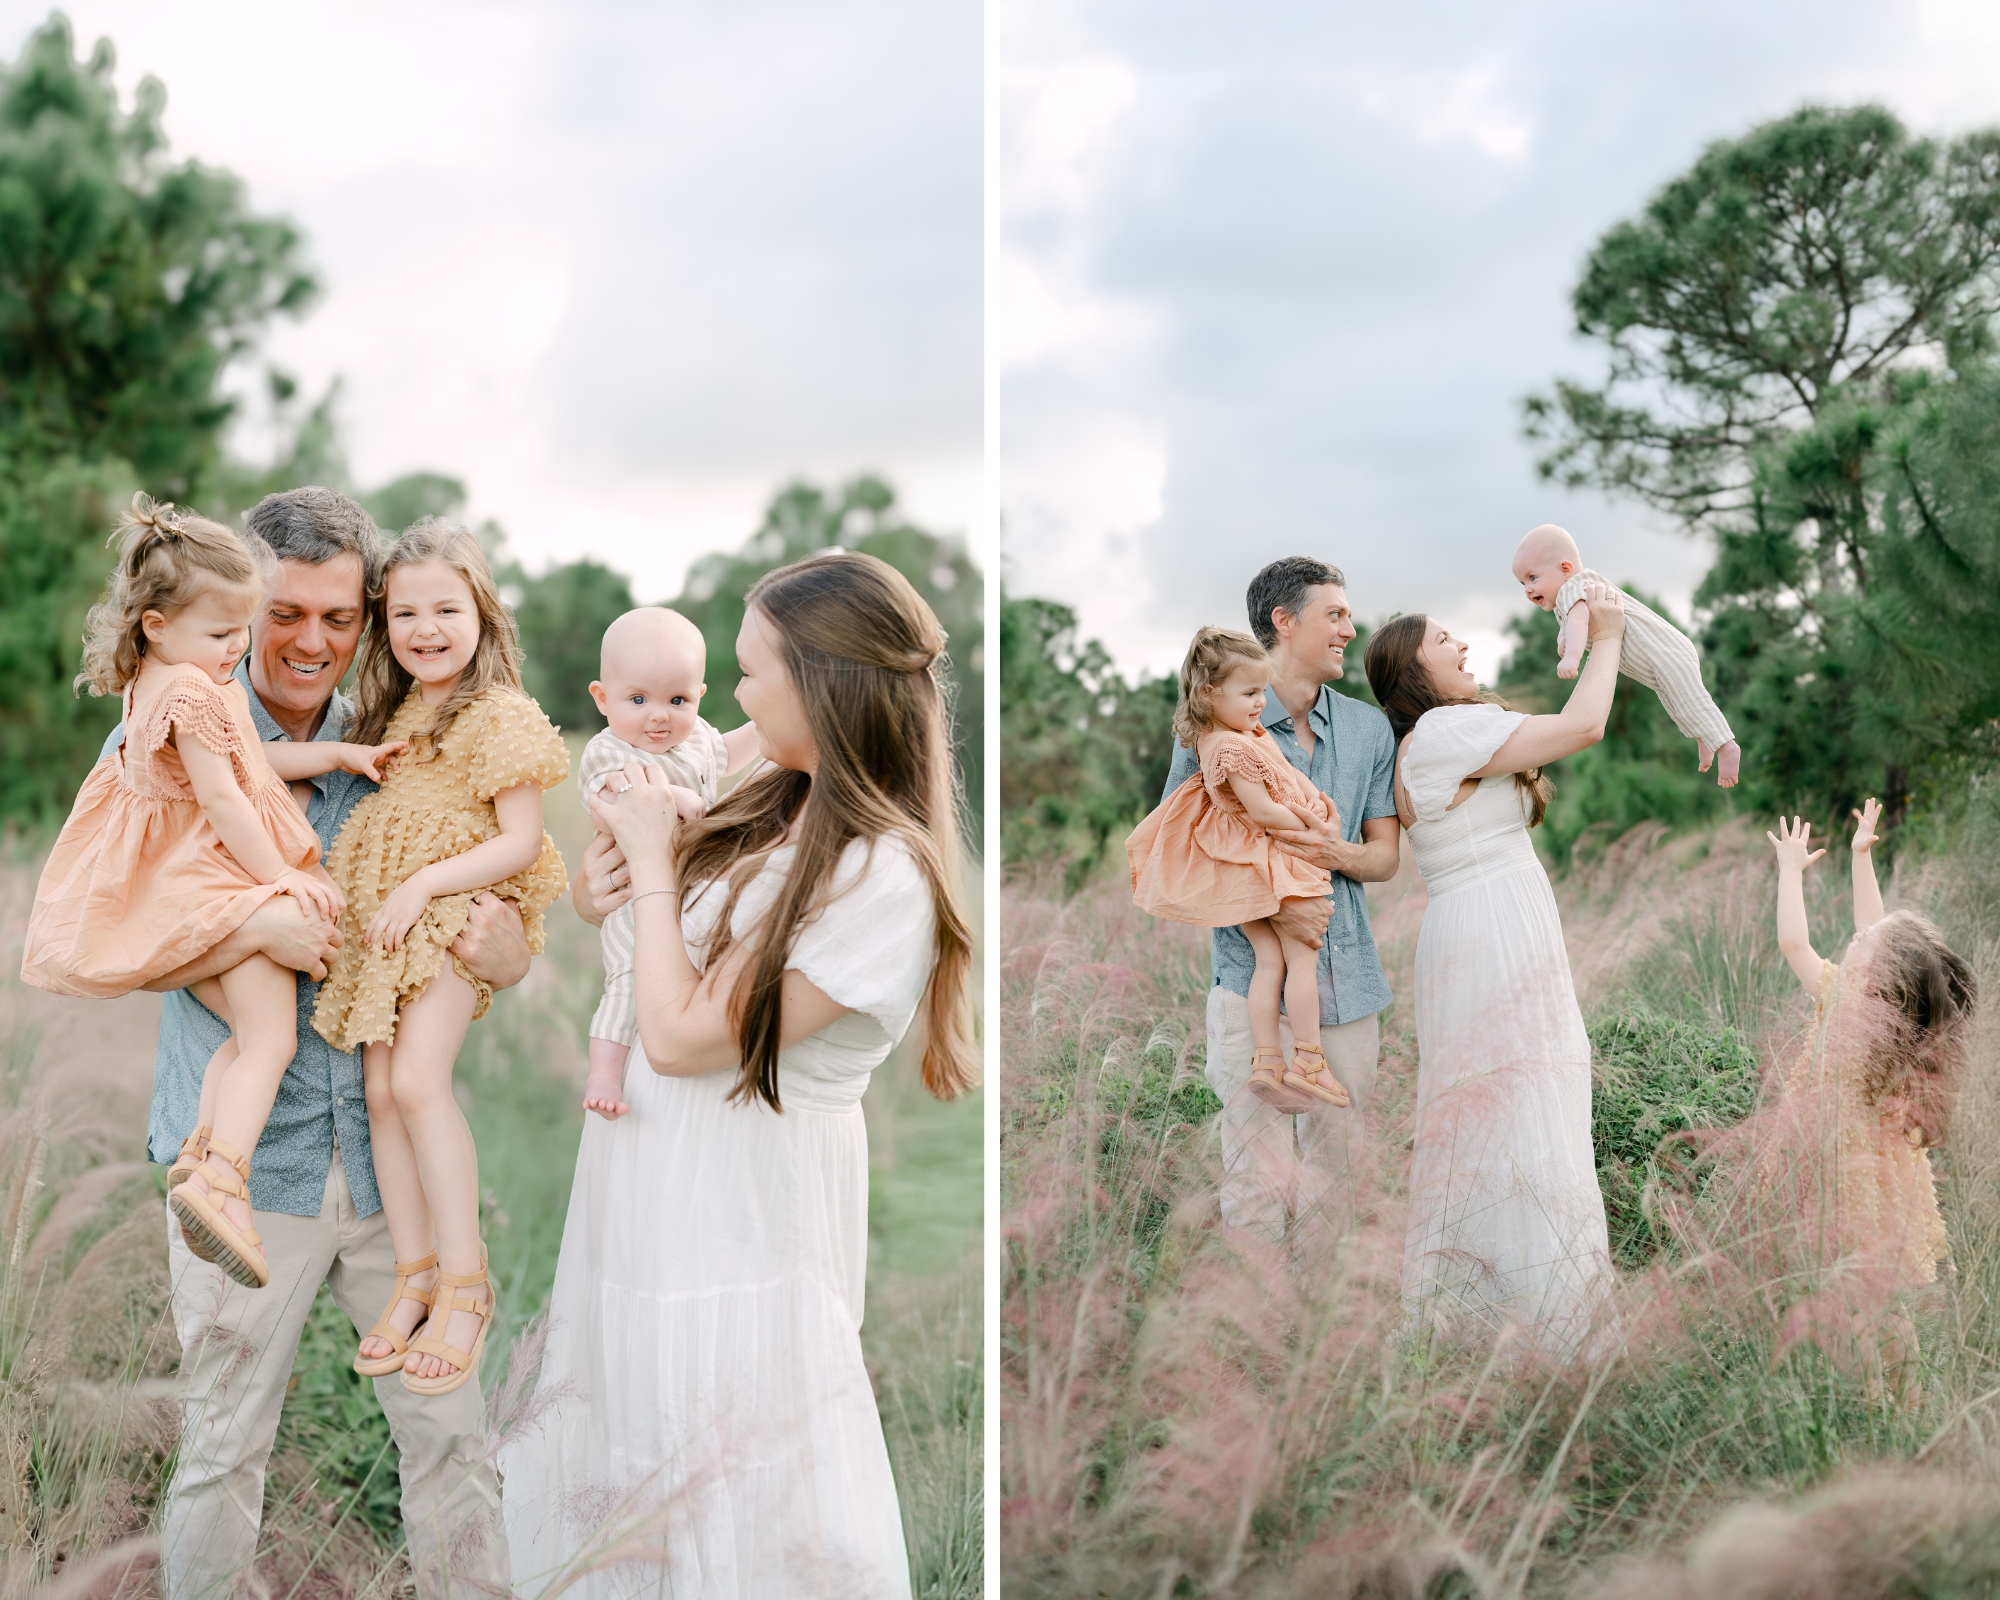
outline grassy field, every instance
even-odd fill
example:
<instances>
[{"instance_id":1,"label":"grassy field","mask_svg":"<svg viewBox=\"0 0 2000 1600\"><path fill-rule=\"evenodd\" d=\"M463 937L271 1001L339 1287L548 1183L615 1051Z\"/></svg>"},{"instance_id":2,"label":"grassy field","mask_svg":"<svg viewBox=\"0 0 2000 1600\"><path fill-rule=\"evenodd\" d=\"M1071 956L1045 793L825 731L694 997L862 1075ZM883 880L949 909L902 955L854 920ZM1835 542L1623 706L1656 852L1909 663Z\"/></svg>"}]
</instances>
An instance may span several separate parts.
<instances>
[{"instance_id":1,"label":"grassy field","mask_svg":"<svg viewBox=\"0 0 2000 1600\"><path fill-rule=\"evenodd\" d=\"M2000 795L1982 788L1971 815L1933 832L1929 857L1906 851L1888 898L1932 913L1979 971L1987 998L1951 1144L1938 1158L1955 1270L1910 1305L1920 1335L1921 1402L1900 1406L1781 1331L1797 1283L1765 1276L1727 1234L1694 1249L1670 1218L1697 1214L1699 1180L1674 1183L1654 1152L1741 1116L1756 1098L1758 1071L1789 1059L1804 1018L1798 988L1775 948L1771 854L1760 830L1739 824L1695 838L1636 833L1557 881L1566 934L1596 1057L1596 1140L1620 1263L1619 1340L1591 1359L1554 1366L1513 1347L1448 1349L1403 1335L1400 1272L1415 1067L1409 974L1425 896L1411 866L1372 893L1373 922L1398 999L1384 1018L1382 1078L1366 1117L1359 1225L1349 1234L1266 1247L1220 1226L1215 1099L1201 1078L1207 935L1145 919L1111 878L1065 895L1054 878L1021 877L1006 886L1003 919L1003 1551L1010 1597L1075 1596L1662 1597L1969 1596L2000 1590L2000 1062L1992 1019L2000 986ZM1823 952L1845 946L1844 849L1813 876L1813 928Z\"/></svg>"},{"instance_id":2,"label":"grassy field","mask_svg":"<svg viewBox=\"0 0 2000 1600\"><path fill-rule=\"evenodd\" d=\"M107 1004L57 1000L18 982L18 951L38 867L32 855L20 852L0 869L0 908L7 934L0 960L0 1577L0 1600L58 1585L77 1595L110 1592L118 1572L150 1563L150 1527L171 1465L178 1421L171 1399L178 1350L167 1306L163 1171L145 1164L144 1133L158 1002L142 995ZM940 1106L924 1094L902 1053L878 1072L866 1100L872 1161L869 1303L863 1334L900 1490L917 1594L942 1598L978 1594L982 1556L980 1276L982 1096ZM506 1369L509 1344L540 1309L552 1281L581 1125L585 1030L601 981L595 934L562 905L549 914L549 950L523 985L501 994L460 1057L459 1089L481 1151L486 1231L503 1310L483 1373L490 1384ZM258 1575L273 1596L387 1596L401 1589L395 1452L371 1388L351 1373L355 1331L323 1292L308 1325L272 1463ZM574 865L589 830L568 786L551 794L549 827Z\"/></svg>"}]
</instances>

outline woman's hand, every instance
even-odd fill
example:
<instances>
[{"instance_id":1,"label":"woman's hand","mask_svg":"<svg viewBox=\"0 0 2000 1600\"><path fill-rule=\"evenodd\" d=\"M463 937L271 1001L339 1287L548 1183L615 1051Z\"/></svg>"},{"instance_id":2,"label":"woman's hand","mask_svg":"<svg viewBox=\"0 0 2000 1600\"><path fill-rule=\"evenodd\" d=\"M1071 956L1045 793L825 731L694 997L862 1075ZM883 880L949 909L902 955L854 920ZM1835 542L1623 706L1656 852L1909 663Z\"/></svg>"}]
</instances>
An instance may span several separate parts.
<instances>
[{"instance_id":1,"label":"woman's hand","mask_svg":"<svg viewBox=\"0 0 2000 1600\"><path fill-rule=\"evenodd\" d=\"M629 869L625 857L616 840L606 832L594 832L584 852L572 891L572 904L580 918L593 927L601 927L610 913L629 902L631 890Z\"/></svg>"},{"instance_id":2,"label":"woman's hand","mask_svg":"<svg viewBox=\"0 0 2000 1600\"><path fill-rule=\"evenodd\" d=\"M1810 825L1795 816L1789 823L1781 816L1776 833L1767 832L1767 837L1774 846L1780 871L1802 874L1805 867L1816 861L1826 853L1824 848L1808 853L1809 845Z\"/></svg>"},{"instance_id":3,"label":"woman's hand","mask_svg":"<svg viewBox=\"0 0 2000 1600\"><path fill-rule=\"evenodd\" d=\"M645 888L672 887L672 849L679 818L671 784L660 770L646 763L636 763L624 770L622 788L615 775L600 788L588 807L600 828L613 836L631 868L631 885L638 889L640 876L645 878Z\"/></svg>"},{"instance_id":4,"label":"woman's hand","mask_svg":"<svg viewBox=\"0 0 2000 1600\"><path fill-rule=\"evenodd\" d=\"M1622 638L1626 624L1624 597L1619 591L1606 584L1593 582L1587 585L1582 597L1588 612L1588 641L1593 647L1601 641Z\"/></svg>"},{"instance_id":5,"label":"woman's hand","mask_svg":"<svg viewBox=\"0 0 2000 1600\"><path fill-rule=\"evenodd\" d=\"M432 897L426 885L421 871L408 878L382 902L364 933L365 942L391 952L398 950L409 931L423 915Z\"/></svg>"},{"instance_id":6,"label":"woman's hand","mask_svg":"<svg viewBox=\"0 0 2000 1600\"><path fill-rule=\"evenodd\" d=\"M1882 811L1876 798L1871 797L1864 802L1863 808L1852 813L1858 824L1852 843L1852 850L1857 856L1866 854L1879 839L1874 829Z\"/></svg>"},{"instance_id":7,"label":"woman's hand","mask_svg":"<svg viewBox=\"0 0 2000 1600\"><path fill-rule=\"evenodd\" d=\"M337 925L344 909L344 901L338 889L325 877L299 869L288 869L275 880L275 887L298 901L302 909L307 910Z\"/></svg>"}]
</instances>

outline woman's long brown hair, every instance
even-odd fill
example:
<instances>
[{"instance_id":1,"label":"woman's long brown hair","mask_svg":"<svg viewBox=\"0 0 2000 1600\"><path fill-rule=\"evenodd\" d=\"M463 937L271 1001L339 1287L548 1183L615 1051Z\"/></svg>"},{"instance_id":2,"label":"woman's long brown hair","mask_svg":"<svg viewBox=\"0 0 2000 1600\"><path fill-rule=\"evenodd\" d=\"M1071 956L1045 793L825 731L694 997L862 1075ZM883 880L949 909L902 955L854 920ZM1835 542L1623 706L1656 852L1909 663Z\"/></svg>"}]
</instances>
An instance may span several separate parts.
<instances>
[{"instance_id":1,"label":"woman's long brown hair","mask_svg":"<svg viewBox=\"0 0 2000 1600\"><path fill-rule=\"evenodd\" d=\"M1418 659L1432 621L1426 614L1409 614L1394 619L1371 634L1363 661L1372 692L1389 719L1398 748L1425 712L1447 704L1484 702L1505 705L1497 696L1479 696L1472 702L1452 701L1440 694L1430 672ZM1539 826L1555 793L1553 783L1537 767L1514 773L1517 786L1528 796L1530 812L1529 827Z\"/></svg>"},{"instance_id":2,"label":"woman's long brown hair","mask_svg":"<svg viewBox=\"0 0 2000 1600\"><path fill-rule=\"evenodd\" d=\"M733 941L731 922L740 893L803 810L795 858L772 906L746 938L753 951L729 1005L742 1057L732 1100L759 1098L781 1111L778 1083L782 979L799 929L826 904L843 850L854 840L897 839L909 852L929 886L935 916L934 961L925 996L924 1087L938 1099L955 1099L975 1083L969 984L971 938L956 892L959 802L952 763L945 635L927 604L903 575L872 555L833 550L778 569L751 588L745 603L767 619L818 749L816 774L770 768L744 781L703 818L682 828L675 848L682 906L695 887L727 876L730 884L706 961L712 971Z\"/></svg>"}]
</instances>

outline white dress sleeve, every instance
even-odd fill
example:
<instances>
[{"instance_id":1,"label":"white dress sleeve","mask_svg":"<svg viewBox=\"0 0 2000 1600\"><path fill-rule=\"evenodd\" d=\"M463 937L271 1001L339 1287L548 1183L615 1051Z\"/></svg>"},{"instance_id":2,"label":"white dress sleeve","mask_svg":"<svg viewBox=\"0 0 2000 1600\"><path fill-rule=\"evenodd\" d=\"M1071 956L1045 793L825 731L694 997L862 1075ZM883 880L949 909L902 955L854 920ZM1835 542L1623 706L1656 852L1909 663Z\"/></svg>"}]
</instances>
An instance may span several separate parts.
<instances>
[{"instance_id":1,"label":"white dress sleeve","mask_svg":"<svg viewBox=\"0 0 2000 1600\"><path fill-rule=\"evenodd\" d=\"M831 999L876 1022L893 1045L907 1031L930 976L934 956L935 916L929 885L907 849L898 839L850 842L834 874L834 898L798 932L786 967L797 970Z\"/></svg>"},{"instance_id":2,"label":"white dress sleeve","mask_svg":"<svg viewBox=\"0 0 2000 1600\"><path fill-rule=\"evenodd\" d=\"M1438 820L1448 811L1462 781L1487 763L1528 715L1489 702L1435 707L1419 719L1404 748L1401 763L1401 777L1417 823Z\"/></svg>"}]
</instances>

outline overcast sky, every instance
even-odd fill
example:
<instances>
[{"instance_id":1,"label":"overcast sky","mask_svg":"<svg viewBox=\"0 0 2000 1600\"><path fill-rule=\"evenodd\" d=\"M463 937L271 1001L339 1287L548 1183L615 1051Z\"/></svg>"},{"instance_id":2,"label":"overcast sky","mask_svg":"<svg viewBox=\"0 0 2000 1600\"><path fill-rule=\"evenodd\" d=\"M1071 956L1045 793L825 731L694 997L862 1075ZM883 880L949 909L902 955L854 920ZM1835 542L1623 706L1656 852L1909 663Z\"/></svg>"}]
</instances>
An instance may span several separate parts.
<instances>
[{"instance_id":1,"label":"overcast sky","mask_svg":"<svg viewBox=\"0 0 2000 1600\"><path fill-rule=\"evenodd\" d=\"M66 6L84 54L99 35L114 40L124 87L150 72L166 84L172 153L228 168L247 180L254 206L300 223L327 294L301 325L279 325L267 352L316 394L336 374L346 384L340 414L355 475L365 487L417 468L465 478L475 516L497 516L529 565L590 552L635 575L642 599L670 597L693 555L742 541L781 479L884 471L922 521L946 531L974 530L981 496L981 15L977 0L427 0L422 6L371 0L82 0ZM0 0L0 47L10 59L49 6Z\"/></svg>"},{"instance_id":2,"label":"overcast sky","mask_svg":"<svg viewBox=\"0 0 2000 1600\"><path fill-rule=\"evenodd\" d=\"M1363 618L1422 608L1472 636L1482 677L1498 666L1505 618L1526 607L1508 569L1515 540L1539 520L1564 521L1591 564L1684 606L1709 557L1653 514L1541 486L1519 429L1519 398L1559 374L1594 375L1595 354L1572 336L1567 297L1592 242L1690 164L1704 144L1814 101L1882 100L1920 132L2000 124L2000 6L1985 0L1900 4L1834 0L1563 0L1387 5L1301 0L1229 5L1191 0L1004 0L1001 65L1002 247L998 268L1005 571L1014 590L1065 600L1125 666L1171 671L1201 622L1243 626L1241 594L1252 571L1279 554L1310 553L1342 565Z\"/></svg>"}]
</instances>

